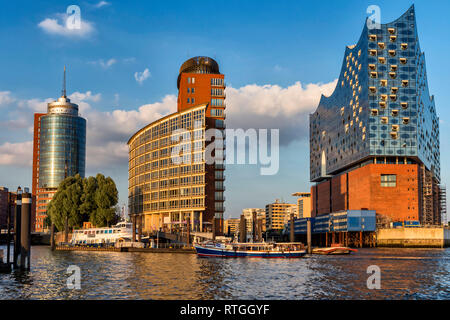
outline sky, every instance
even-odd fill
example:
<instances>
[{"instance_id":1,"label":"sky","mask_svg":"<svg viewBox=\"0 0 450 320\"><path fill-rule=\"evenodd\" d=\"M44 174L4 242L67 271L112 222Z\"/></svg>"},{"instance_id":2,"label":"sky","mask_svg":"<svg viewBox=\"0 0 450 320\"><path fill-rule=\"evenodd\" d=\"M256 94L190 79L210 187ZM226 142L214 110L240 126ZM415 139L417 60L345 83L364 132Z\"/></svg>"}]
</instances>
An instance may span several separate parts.
<instances>
[{"instance_id":1,"label":"sky","mask_svg":"<svg viewBox=\"0 0 450 320\"><path fill-rule=\"evenodd\" d=\"M309 168L308 115L316 109L321 94L329 95L333 92L341 67L345 46L356 43L361 33L369 5L380 6L382 24L394 20L415 4L421 50L425 51L430 92L435 96L437 110L440 120L442 184L450 185L450 144L449 140L450 109L445 107L450 101L448 86L450 39L449 1L366 1L362 0L318 1L114 1L1 1L0 16L0 185L14 190L19 186L31 186L33 112L46 112L46 104L61 95L63 66L67 65L67 92L72 101L80 105L80 114L88 120L86 175L93 175L100 172L114 179L118 187L121 206L127 204L128 172L128 149L126 143L132 134L147 124L176 110L176 81L181 63L193 56L210 56L218 62L227 84L227 128L274 128L280 130L280 167L277 175L261 176L258 165L228 165L226 171L225 218L239 216L243 208L261 208L277 199L295 203L292 193L310 190ZM80 6L81 29L71 30L65 27L66 11L69 5Z\"/></svg>"}]
</instances>

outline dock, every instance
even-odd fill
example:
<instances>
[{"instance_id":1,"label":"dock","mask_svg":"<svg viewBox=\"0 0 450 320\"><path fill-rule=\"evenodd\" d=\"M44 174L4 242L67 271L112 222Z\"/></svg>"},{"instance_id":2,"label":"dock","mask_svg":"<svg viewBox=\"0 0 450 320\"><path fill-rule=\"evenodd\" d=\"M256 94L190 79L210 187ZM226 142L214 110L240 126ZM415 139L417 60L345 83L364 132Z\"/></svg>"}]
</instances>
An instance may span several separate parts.
<instances>
[{"instance_id":1,"label":"dock","mask_svg":"<svg viewBox=\"0 0 450 320\"><path fill-rule=\"evenodd\" d=\"M113 247L98 247L76 246L73 247L69 246L56 246L55 249L57 251L85 251L108 252L132 252L155 253L172 253L191 254L195 254L196 252L194 248L172 248L168 247L164 248L149 248L123 247L119 248Z\"/></svg>"}]
</instances>

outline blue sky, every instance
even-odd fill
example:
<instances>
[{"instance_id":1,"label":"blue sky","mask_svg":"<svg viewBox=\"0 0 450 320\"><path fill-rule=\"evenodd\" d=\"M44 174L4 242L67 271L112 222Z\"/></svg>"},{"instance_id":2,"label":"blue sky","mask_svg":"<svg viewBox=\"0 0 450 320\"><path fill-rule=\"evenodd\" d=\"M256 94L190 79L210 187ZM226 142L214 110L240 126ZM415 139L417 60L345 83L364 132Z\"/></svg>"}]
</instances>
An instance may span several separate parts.
<instances>
[{"instance_id":1,"label":"blue sky","mask_svg":"<svg viewBox=\"0 0 450 320\"><path fill-rule=\"evenodd\" d=\"M226 216L237 216L244 207L261 207L277 198L293 202L292 192L309 190L309 161L307 115L314 110L321 92L330 93L340 70L345 46L356 43L360 36L369 4L381 7L381 22L393 21L415 3L421 48L425 51L430 92L435 95L438 114L441 120L441 162L443 183L448 185L450 156L448 142L450 111L445 107L450 101L448 82L450 40L446 33L450 28L448 1L244 1L235 1L24 1L1 1L0 24L0 184L12 188L31 185L31 142L32 112L45 110L45 102L60 95L63 65L68 67L68 92L74 101L80 104L82 115L88 119L88 151L87 174L101 172L114 178L120 191L120 205L127 202L127 156L125 144L131 134L147 123L172 110L177 89L176 80L180 65L191 56L206 55L217 60L225 76L229 92L230 117L226 119L231 126L237 126L244 121L251 128L279 128L283 140L280 152L280 172L273 176L260 176L256 166L228 166L226 174ZM62 16L71 3L80 6L85 33L72 34L61 31ZM139 84L134 74L147 70L148 77ZM272 109L267 101L277 105Z\"/></svg>"}]
</instances>

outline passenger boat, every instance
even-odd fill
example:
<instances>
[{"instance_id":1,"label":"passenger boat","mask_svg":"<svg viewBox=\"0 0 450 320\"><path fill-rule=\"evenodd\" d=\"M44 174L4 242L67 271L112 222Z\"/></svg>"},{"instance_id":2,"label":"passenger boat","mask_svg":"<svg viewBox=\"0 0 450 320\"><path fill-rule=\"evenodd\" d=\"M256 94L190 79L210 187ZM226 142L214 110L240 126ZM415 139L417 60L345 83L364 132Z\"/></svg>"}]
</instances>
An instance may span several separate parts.
<instances>
[{"instance_id":1,"label":"passenger boat","mask_svg":"<svg viewBox=\"0 0 450 320\"><path fill-rule=\"evenodd\" d=\"M258 258L299 258L305 255L306 251L302 243L271 243L273 242L265 243L219 243L211 241L194 245L198 256L203 257L235 257Z\"/></svg>"},{"instance_id":2,"label":"passenger boat","mask_svg":"<svg viewBox=\"0 0 450 320\"><path fill-rule=\"evenodd\" d=\"M358 252L356 251L358 250L347 247L345 247L340 244L331 244L331 247L321 248L314 248L312 251L313 254L330 255L336 255L349 254L352 252Z\"/></svg>"},{"instance_id":3,"label":"passenger boat","mask_svg":"<svg viewBox=\"0 0 450 320\"><path fill-rule=\"evenodd\" d=\"M70 244L78 246L97 246L114 245L118 241L126 241L132 239L132 224L127 222L120 222L112 227L96 228L90 228L78 230L73 231L71 240Z\"/></svg>"}]
</instances>

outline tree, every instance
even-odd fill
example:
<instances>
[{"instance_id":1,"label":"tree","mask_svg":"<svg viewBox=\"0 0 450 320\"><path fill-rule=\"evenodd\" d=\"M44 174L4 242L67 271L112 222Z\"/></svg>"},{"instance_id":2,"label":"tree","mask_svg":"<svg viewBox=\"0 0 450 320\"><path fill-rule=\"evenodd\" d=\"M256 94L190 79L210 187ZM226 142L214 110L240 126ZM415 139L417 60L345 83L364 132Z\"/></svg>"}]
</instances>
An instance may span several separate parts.
<instances>
[{"instance_id":1,"label":"tree","mask_svg":"<svg viewBox=\"0 0 450 320\"><path fill-rule=\"evenodd\" d=\"M83 180L78 173L77 175L70 177L63 180L58 187L58 190L50 202L48 208L48 214L51 220L55 225L58 230L64 230L66 234L65 239L67 242L68 231L69 227L75 227L80 225L83 220L80 209L82 203L83 185Z\"/></svg>"},{"instance_id":2,"label":"tree","mask_svg":"<svg viewBox=\"0 0 450 320\"><path fill-rule=\"evenodd\" d=\"M96 178L97 184L97 188L95 192L94 199L96 207L96 210L92 211L90 218L90 221L95 225L100 227L109 225L117 220L114 206L118 203L118 192L115 184L113 180L109 177L105 178L105 176L101 174L97 174Z\"/></svg>"},{"instance_id":3,"label":"tree","mask_svg":"<svg viewBox=\"0 0 450 320\"><path fill-rule=\"evenodd\" d=\"M58 190L48 205L48 213L51 223L54 223L58 230L65 230L67 238L69 228L77 228L81 227L83 222L89 221L99 228L114 223L118 220L115 207L118 201L118 192L114 181L109 177L99 174L95 177L82 178L79 174L67 178L58 186Z\"/></svg>"}]
</instances>

